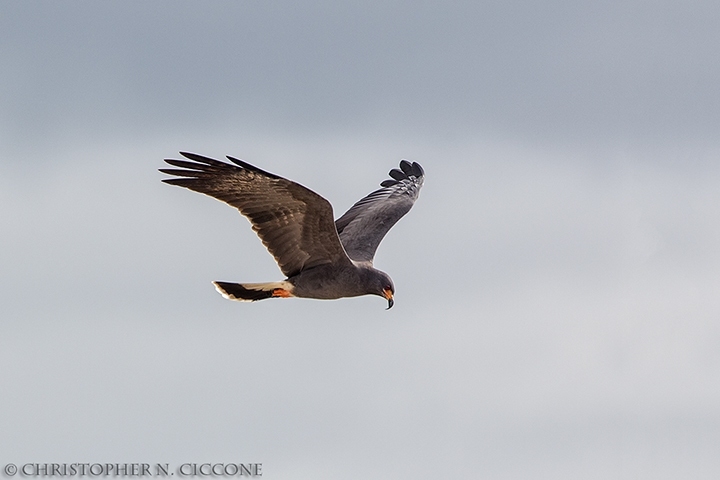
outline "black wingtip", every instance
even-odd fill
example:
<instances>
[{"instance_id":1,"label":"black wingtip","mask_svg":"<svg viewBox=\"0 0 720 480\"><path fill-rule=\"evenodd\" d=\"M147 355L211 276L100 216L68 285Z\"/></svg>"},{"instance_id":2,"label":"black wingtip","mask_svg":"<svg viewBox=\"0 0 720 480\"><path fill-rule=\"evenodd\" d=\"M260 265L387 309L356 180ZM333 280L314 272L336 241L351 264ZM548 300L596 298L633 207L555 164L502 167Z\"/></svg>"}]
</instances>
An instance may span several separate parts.
<instances>
[{"instance_id":1,"label":"black wingtip","mask_svg":"<svg viewBox=\"0 0 720 480\"><path fill-rule=\"evenodd\" d=\"M184 157L194 161L208 165L212 165L219 162L218 161L195 153L179 151L180 155L184 156Z\"/></svg>"},{"instance_id":2,"label":"black wingtip","mask_svg":"<svg viewBox=\"0 0 720 480\"><path fill-rule=\"evenodd\" d=\"M269 177L274 179L278 179L282 178L282 177L263 170L257 167L242 160L235 158L231 156L226 156L227 159L239 166L246 169Z\"/></svg>"},{"instance_id":3,"label":"black wingtip","mask_svg":"<svg viewBox=\"0 0 720 480\"><path fill-rule=\"evenodd\" d=\"M231 161L234 165L190 152L180 151L180 155L197 163L193 163L182 160L170 159L165 159L165 162L171 165L195 171L208 171L208 167L213 168L233 169L238 167L269 177L275 179L281 179L282 177L260 169L248 163L228 155L227 159ZM171 174L178 174L177 171Z\"/></svg>"},{"instance_id":4,"label":"black wingtip","mask_svg":"<svg viewBox=\"0 0 720 480\"><path fill-rule=\"evenodd\" d=\"M193 179L187 178L169 178L160 180L164 183L177 186L181 186L187 188L191 188L194 183Z\"/></svg>"},{"instance_id":5,"label":"black wingtip","mask_svg":"<svg viewBox=\"0 0 720 480\"><path fill-rule=\"evenodd\" d=\"M234 157L227 155L226 154L226 158L235 164L242 167L251 170L253 170L257 168L248 163Z\"/></svg>"},{"instance_id":6,"label":"black wingtip","mask_svg":"<svg viewBox=\"0 0 720 480\"><path fill-rule=\"evenodd\" d=\"M393 178L394 180L399 181L403 179L408 178L407 177L404 172L398 169L393 169L389 171L389 176Z\"/></svg>"},{"instance_id":7,"label":"black wingtip","mask_svg":"<svg viewBox=\"0 0 720 480\"><path fill-rule=\"evenodd\" d=\"M400 161L400 169L396 168L389 170L389 176L393 179L384 181L379 184L383 187L390 187L403 180L408 179L412 176L419 178L424 177L424 171L420 165L416 162L411 163L404 159Z\"/></svg>"},{"instance_id":8,"label":"black wingtip","mask_svg":"<svg viewBox=\"0 0 720 480\"><path fill-rule=\"evenodd\" d=\"M424 176L424 171L420 164L416 163L418 162L413 162L411 168L412 166L412 174L419 178Z\"/></svg>"},{"instance_id":9,"label":"black wingtip","mask_svg":"<svg viewBox=\"0 0 720 480\"><path fill-rule=\"evenodd\" d=\"M400 161L400 167L405 174L409 176L412 175L412 165L408 161L404 159Z\"/></svg>"}]
</instances>

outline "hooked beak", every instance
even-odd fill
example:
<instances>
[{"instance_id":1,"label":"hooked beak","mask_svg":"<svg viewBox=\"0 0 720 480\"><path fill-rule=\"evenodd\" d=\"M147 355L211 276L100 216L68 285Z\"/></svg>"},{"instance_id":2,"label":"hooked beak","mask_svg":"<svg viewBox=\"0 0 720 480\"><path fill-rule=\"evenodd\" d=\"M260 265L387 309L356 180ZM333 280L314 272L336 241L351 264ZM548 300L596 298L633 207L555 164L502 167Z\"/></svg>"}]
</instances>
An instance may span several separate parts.
<instances>
[{"instance_id":1,"label":"hooked beak","mask_svg":"<svg viewBox=\"0 0 720 480\"><path fill-rule=\"evenodd\" d=\"M388 301L388 308L385 310L388 310L393 307L394 303L392 290L388 289L384 289L383 291L383 295Z\"/></svg>"}]
</instances>

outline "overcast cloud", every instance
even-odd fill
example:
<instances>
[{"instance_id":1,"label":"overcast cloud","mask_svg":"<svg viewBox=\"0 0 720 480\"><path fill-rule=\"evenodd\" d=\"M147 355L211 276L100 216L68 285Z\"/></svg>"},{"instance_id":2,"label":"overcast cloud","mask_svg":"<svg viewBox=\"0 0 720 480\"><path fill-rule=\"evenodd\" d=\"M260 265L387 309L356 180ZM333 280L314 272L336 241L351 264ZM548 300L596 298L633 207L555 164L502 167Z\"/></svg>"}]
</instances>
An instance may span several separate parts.
<instances>
[{"instance_id":1,"label":"overcast cloud","mask_svg":"<svg viewBox=\"0 0 720 480\"><path fill-rule=\"evenodd\" d=\"M291 2L239 1L4 2L0 10L0 269L0 385L0 462L170 462L262 462L264 478L715 479L720 473L720 182L720 29L720 3L707 1L527 2ZM380 183L402 157L421 163L428 174L418 203L382 242L375 264L395 279L396 307L386 312L382 299L366 297L336 301L282 300L243 304L226 301L213 290L211 280L268 281L282 276L244 219L218 201L160 183L162 161L180 150L220 157L228 153L305 185L332 201L337 216Z\"/></svg>"}]
</instances>

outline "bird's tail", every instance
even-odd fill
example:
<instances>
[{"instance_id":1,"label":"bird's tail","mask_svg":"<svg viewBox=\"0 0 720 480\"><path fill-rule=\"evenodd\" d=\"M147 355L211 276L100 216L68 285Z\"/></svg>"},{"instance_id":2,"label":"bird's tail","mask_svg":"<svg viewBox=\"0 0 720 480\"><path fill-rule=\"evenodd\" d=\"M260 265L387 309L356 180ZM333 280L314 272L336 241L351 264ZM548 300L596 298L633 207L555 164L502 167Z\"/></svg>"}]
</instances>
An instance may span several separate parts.
<instances>
[{"instance_id":1,"label":"bird's tail","mask_svg":"<svg viewBox=\"0 0 720 480\"><path fill-rule=\"evenodd\" d=\"M247 283L243 284L215 281L213 283L217 291L226 299L240 301L255 301L275 297L290 297L294 296L292 292L293 288L292 284L286 281L262 283Z\"/></svg>"}]
</instances>

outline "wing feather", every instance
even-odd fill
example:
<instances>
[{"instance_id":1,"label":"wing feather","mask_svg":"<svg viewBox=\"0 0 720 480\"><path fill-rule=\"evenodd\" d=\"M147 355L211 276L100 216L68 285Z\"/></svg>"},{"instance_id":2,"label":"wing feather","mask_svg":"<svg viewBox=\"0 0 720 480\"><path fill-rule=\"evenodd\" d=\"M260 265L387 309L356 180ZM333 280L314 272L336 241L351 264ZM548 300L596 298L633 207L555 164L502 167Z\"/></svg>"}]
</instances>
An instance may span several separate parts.
<instances>
[{"instance_id":1,"label":"wing feather","mask_svg":"<svg viewBox=\"0 0 720 480\"><path fill-rule=\"evenodd\" d=\"M167 178L163 182L184 187L211 196L236 208L249 219L254 230L268 250L274 257L283 273L289 277L297 274L304 269L324 264L350 262L342 246L334 224L332 207L328 201L314 192L299 184L260 169L238 159L227 157L234 165L191 153L180 152L187 160L165 159L166 163L182 169L163 169L159 171L181 178Z\"/></svg>"},{"instance_id":2,"label":"wing feather","mask_svg":"<svg viewBox=\"0 0 720 480\"><path fill-rule=\"evenodd\" d=\"M381 183L382 188L371 193L354 204L343 216L336 220L335 224L344 248L350 258L358 262L366 262L371 264L378 246L391 227L410 210L417 199L424 180L424 171L418 163L401 160L399 169L392 169L389 173L393 180L386 180Z\"/></svg>"}]
</instances>

